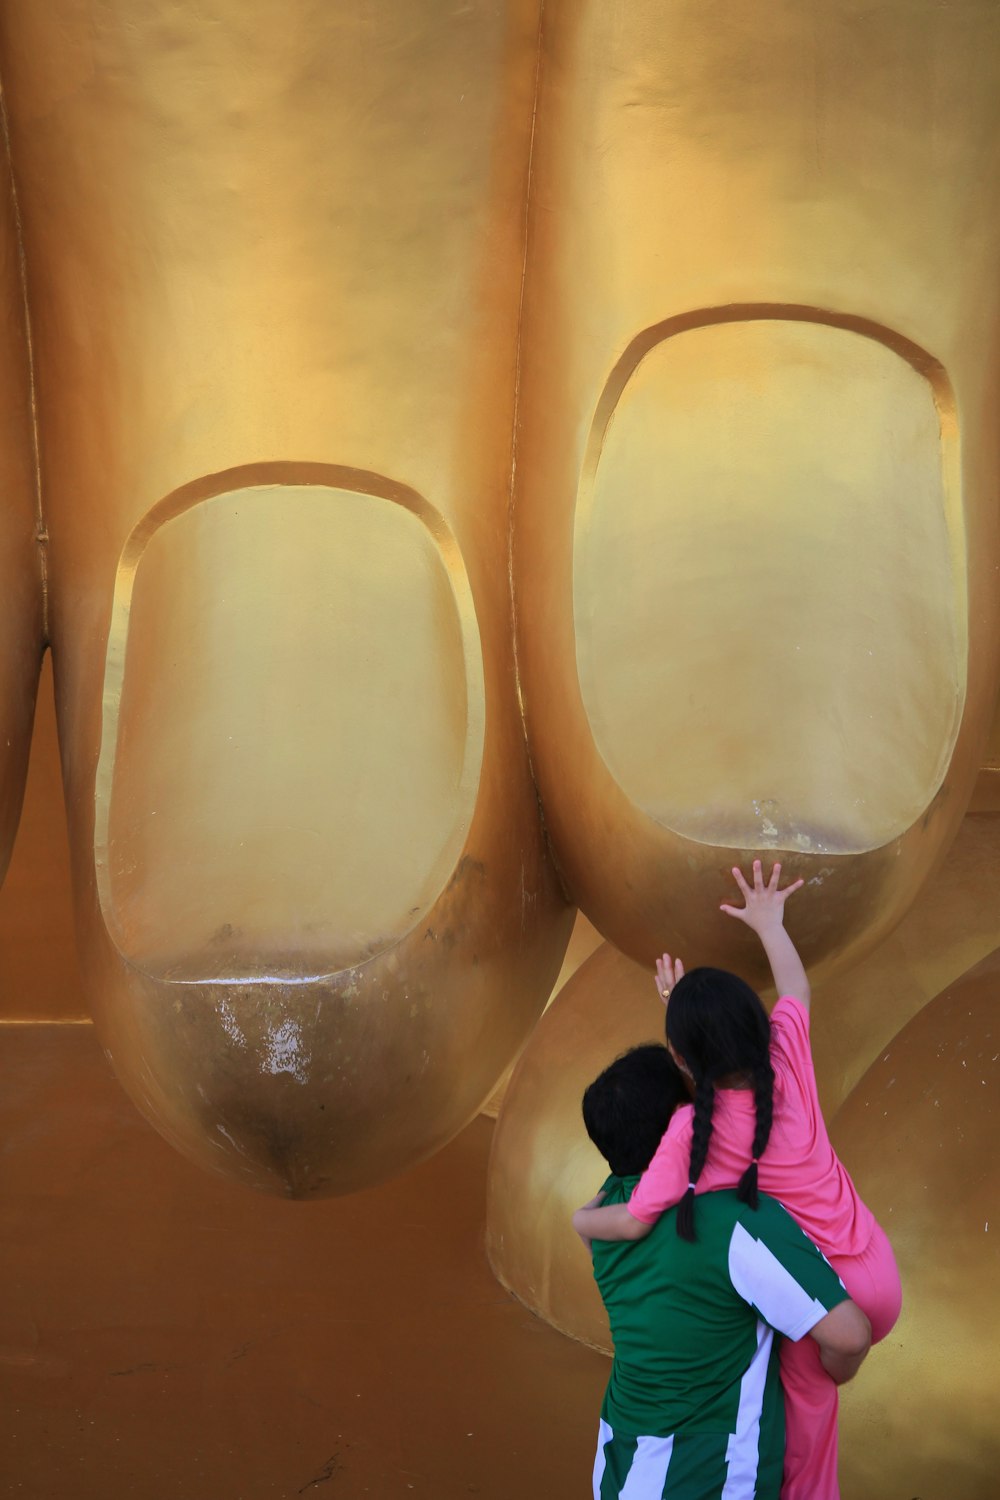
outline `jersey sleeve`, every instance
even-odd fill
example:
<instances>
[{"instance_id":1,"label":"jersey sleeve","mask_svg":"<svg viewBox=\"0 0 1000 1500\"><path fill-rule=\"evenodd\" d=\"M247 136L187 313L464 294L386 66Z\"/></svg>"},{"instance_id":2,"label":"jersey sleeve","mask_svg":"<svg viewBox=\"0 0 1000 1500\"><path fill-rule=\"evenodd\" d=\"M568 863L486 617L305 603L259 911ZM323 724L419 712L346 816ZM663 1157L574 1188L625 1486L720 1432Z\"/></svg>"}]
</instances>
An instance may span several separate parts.
<instances>
[{"instance_id":1,"label":"jersey sleeve","mask_svg":"<svg viewBox=\"0 0 1000 1500\"><path fill-rule=\"evenodd\" d=\"M729 1276L735 1290L774 1329L794 1342L804 1336L831 1310L849 1297L844 1285L822 1254L777 1202L762 1197L758 1210L736 1224L729 1245Z\"/></svg>"},{"instance_id":2,"label":"jersey sleeve","mask_svg":"<svg viewBox=\"0 0 1000 1500\"><path fill-rule=\"evenodd\" d=\"M628 1202L628 1208L633 1217L645 1224L654 1224L663 1213L680 1200L687 1188L692 1128L692 1111L690 1106L682 1106L674 1114L647 1169L642 1175Z\"/></svg>"}]
</instances>

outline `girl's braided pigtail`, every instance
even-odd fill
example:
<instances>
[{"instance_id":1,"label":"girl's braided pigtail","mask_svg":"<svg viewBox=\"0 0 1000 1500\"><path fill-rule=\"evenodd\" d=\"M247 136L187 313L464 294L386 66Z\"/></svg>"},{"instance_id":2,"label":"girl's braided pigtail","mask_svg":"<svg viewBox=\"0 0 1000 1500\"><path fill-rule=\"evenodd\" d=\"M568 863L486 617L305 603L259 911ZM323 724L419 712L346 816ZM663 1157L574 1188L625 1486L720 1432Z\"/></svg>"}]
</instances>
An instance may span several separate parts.
<instances>
[{"instance_id":1,"label":"girl's braided pigtail","mask_svg":"<svg viewBox=\"0 0 1000 1500\"><path fill-rule=\"evenodd\" d=\"M678 1236L688 1241L695 1241L694 1218L695 1185L705 1164L712 1132L715 1095L714 1081L706 1074L697 1080L694 1102L694 1116L689 1171L689 1185L679 1204L676 1223Z\"/></svg>"},{"instance_id":2,"label":"girl's braided pigtail","mask_svg":"<svg viewBox=\"0 0 1000 1500\"><path fill-rule=\"evenodd\" d=\"M774 1074L769 1059L765 1058L755 1066L753 1074L756 1118L755 1131L752 1148L752 1160L742 1176L737 1188L737 1197L755 1211L758 1206L758 1162L769 1140L773 1115L773 1094Z\"/></svg>"}]
</instances>

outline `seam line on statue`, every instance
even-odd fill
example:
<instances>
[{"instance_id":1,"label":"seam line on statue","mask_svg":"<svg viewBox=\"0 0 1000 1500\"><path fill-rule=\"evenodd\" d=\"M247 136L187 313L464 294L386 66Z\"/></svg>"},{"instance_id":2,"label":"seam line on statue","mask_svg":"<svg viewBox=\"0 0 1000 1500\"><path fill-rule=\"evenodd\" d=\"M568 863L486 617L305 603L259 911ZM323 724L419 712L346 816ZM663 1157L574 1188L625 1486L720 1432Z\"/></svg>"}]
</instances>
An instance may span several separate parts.
<instances>
[{"instance_id":1,"label":"seam line on statue","mask_svg":"<svg viewBox=\"0 0 1000 1500\"><path fill-rule=\"evenodd\" d=\"M517 616L514 585L513 549L514 545L514 493L517 467L518 421L520 406L521 348L524 301L527 268L533 162L540 82L544 4L541 0L536 41L536 61L525 182L522 246L522 264L516 327L510 470L507 521L507 570L512 634L515 689L527 754L529 770L537 794L537 783L527 737L517 635Z\"/></svg>"},{"instance_id":2,"label":"seam line on statue","mask_svg":"<svg viewBox=\"0 0 1000 1500\"><path fill-rule=\"evenodd\" d=\"M37 545L40 579L43 636L47 646L49 639L49 604L48 547L49 535L43 509L34 346L28 294L26 260L21 212L13 163L5 87L0 77L0 125L7 162L10 195L16 244L27 367L28 392L31 421L31 434L35 499L35 541Z\"/></svg>"}]
</instances>

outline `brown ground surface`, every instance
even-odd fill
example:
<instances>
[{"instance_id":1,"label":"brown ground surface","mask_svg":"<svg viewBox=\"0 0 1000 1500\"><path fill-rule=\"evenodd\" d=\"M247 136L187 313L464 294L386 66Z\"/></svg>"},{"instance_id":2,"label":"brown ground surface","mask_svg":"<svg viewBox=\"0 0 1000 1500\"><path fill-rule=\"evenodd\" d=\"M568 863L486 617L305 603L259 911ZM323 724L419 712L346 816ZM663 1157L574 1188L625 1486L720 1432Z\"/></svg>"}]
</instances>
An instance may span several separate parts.
<instances>
[{"instance_id":1,"label":"brown ground surface","mask_svg":"<svg viewBox=\"0 0 1000 1500\"><path fill-rule=\"evenodd\" d=\"M212 1178L176 1155L137 1113L114 1080L90 1025L0 1026L0 1494L34 1499L259 1500L275 1497L482 1497L491 1500L529 1494L555 1500L586 1495L607 1361L550 1330L505 1293L492 1277L483 1253L485 1174L493 1122L480 1117L445 1151L404 1178L353 1197L310 1204L283 1203Z\"/></svg>"}]
</instances>

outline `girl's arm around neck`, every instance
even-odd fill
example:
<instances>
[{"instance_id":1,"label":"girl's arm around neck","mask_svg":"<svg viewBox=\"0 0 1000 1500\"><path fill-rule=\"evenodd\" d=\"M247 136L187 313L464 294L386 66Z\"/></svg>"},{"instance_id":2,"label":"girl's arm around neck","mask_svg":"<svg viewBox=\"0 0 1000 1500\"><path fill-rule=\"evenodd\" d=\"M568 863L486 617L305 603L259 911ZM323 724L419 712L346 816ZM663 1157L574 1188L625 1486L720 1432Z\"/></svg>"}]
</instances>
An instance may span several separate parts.
<instances>
[{"instance_id":1,"label":"girl's arm around neck","mask_svg":"<svg viewBox=\"0 0 1000 1500\"><path fill-rule=\"evenodd\" d=\"M588 1246L591 1240L619 1241L638 1240L648 1235L653 1226L636 1218L629 1212L627 1204L620 1203L604 1206L583 1206L573 1214L573 1227Z\"/></svg>"}]
</instances>

